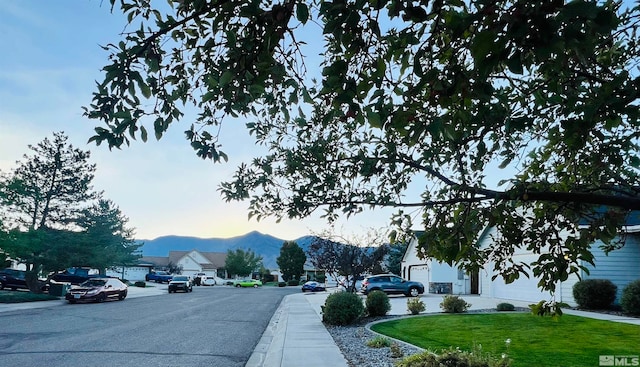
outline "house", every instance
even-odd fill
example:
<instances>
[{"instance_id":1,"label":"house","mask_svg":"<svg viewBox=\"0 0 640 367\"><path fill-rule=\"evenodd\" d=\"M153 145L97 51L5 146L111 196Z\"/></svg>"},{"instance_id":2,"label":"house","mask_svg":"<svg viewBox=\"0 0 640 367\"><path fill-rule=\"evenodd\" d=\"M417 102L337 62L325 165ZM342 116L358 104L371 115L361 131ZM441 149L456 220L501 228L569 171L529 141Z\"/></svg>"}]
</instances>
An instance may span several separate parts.
<instances>
[{"instance_id":1,"label":"house","mask_svg":"<svg viewBox=\"0 0 640 367\"><path fill-rule=\"evenodd\" d=\"M106 270L106 275L119 278L128 280L133 282L138 281L142 281L145 279L145 275L149 273L154 266L154 264L150 262L140 259L136 265L116 267L111 268Z\"/></svg>"},{"instance_id":2,"label":"house","mask_svg":"<svg viewBox=\"0 0 640 367\"><path fill-rule=\"evenodd\" d=\"M573 286L581 279L607 279L617 285L617 294L615 303L619 303L623 288L632 281L640 279L640 225L640 212L633 212L628 218L622 234L626 237L625 246L607 254L600 248L602 242L597 242L591 245L591 251L594 257L595 266L588 263L581 264L589 271L580 270L578 274L572 274L567 280L556 285L555 302L563 302L575 307L576 303L573 297ZM502 277L498 276L493 280L493 262L486 265L480 281L481 295L500 299L536 302L545 299L551 299L551 294L547 291L542 291L537 287L538 279L531 274L527 277L523 276L511 283L507 284ZM480 248L485 248L490 246L495 238L500 235L495 228L487 228L481 235L478 242ZM539 255L528 252L524 249L519 249L514 253L513 262L530 264L536 260Z\"/></svg>"},{"instance_id":3,"label":"house","mask_svg":"<svg viewBox=\"0 0 640 367\"><path fill-rule=\"evenodd\" d=\"M551 299L551 294L538 288L538 279L531 274L527 277L523 276L508 285L500 275L492 279L495 275L493 263L487 263L479 273L470 274L460 269L428 259L419 258L417 249L418 239L424 232L416 231L402 259L402 278L423 282L428 293L472 294L500 299L533 302ZM606 254L600 247L601 243L596 241L591 247L595 266L587 263L583 264L589 272L582 270L577 274L572 274L566 281L558 283L554 297L556 302L564 302L572 306L576 305L573 295L573 285L581 279L608 279L618 286L616 302L617 303L625 286L631 282L640 278L640 217L640 212L634 212L628 218L622 234L626 237L625 247ZM488 227L481 234L477 244L481 248L486 248L492 245L493 240L500 236L496 228ZM513 257L514 262L529 264L537 260L539 255L523 249L517 249Z\"/></svg>"},{"instance_id":4,"label":"house","mask_svg":"<svg viewBox=\"0 0 640 367\"><path fill-rule=\"evenodd\" d=\"M142 260L152 263L155 269L168 269L171 265L182 269L181 273L187 275L193 275L197 273L205 273L205 275L226 277L225 274L217 274L224 268L227 254L220 252L202 252L195 249L190 251L170 251L168 257L143 257Z\"/></svg>"},{"instance_id":5,"label":"house","mask_svg":"<svg viewBox=\"0 0 640 367\"><path fill-rule=\"evenodd\" d=\"M402 277L407 280L418 281L422 283L425 287L425 293L440 294L479 294L479 276L478 272L470 273L456 267L430 259L423 259L419 257L418 246L418 239L425 233L422 231L414 231L414 236L410 241L401 261Z\"/></svg>"}]
</instances>

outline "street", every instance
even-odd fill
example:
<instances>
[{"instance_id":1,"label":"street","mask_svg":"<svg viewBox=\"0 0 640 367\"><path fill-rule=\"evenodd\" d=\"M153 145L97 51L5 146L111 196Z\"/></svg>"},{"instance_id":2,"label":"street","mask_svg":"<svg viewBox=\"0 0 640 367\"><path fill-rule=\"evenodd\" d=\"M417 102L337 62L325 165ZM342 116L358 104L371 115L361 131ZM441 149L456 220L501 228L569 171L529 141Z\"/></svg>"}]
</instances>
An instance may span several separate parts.
<instances>
[{"instance_id":1,"label":"street","mask_svg":"<svg viewBox=\"0 0 640 367\"><path fill-rule=\"evenodd\" d=\"M202 366L213 367L244 366L272 316L284 296L299 291L298 287L277 288L273 287L240 289L216 286L212 287L195 287L193 292L134 298L97 304L64 304L53 307L0 313L0 366L120 366L149 367L153 366L190 367Z\"/></svg>"}]
</instances>

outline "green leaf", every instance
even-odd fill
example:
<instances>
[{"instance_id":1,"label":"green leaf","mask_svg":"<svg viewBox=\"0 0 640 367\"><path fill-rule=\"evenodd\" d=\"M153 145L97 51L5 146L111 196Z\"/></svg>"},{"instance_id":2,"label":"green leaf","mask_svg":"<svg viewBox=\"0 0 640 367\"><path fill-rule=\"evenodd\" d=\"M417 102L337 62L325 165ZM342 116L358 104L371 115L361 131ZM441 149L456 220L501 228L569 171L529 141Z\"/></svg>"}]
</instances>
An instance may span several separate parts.
<instances>
[{"instance_id":1,"label":"green leaf","mask_svg":"<svg viewBox=\"0 0 640 367\"><path fill-rule=\"evenodd\" d=\"M232 71L228 70L222 74L222 75L219 82L222 87L226 86L227 85L232 81L234 77L234 73Z\"/></svg>"},{"instance_id":2,"label":"green leaf","mask_svg":"<svg viewBox=\"0 0 640 367\"><path fill-rule=\"evenodd\" d=\"M371 126L375 128L380 128L382 127L382 123L380 115L376 112L369 110L366 113L368 121Z\"/></svg>"},{"instance_id":3,"label":"green leaf","mask_svg":"<svg viewBox=\"0 0 640 367\"><path fill-rule=\"evenodd\" d=\"M296 16L299 21L305 25L309 18L309 11L308 6L304 3L298 3L297 5L296 12Z\"/></svg>"}]
</instances>

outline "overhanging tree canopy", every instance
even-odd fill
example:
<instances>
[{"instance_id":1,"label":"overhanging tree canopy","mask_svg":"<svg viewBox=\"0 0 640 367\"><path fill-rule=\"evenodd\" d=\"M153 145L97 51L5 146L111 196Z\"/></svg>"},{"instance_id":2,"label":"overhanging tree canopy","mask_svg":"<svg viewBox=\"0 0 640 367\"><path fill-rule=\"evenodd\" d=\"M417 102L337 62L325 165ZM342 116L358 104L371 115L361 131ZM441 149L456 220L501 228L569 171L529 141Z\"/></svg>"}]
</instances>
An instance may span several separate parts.
<instances>
[{"instance_id":1,"label":"overhanging tree canopy","mask_svg":"<svg viewBox=\"0 0 640 367\"><path fill-rule=\"evenodd\" d=\"M617 1L402 1L398 0L272 1L223 0L169 1L169 7L155 9L145 0L120 0L120 7L131 23L121 42L103 47L112 54L86 114L103 122L90 140L117 148L153 131L158 139L191 105L200 111L186 135L198 156L218 161L226 159L216 135L225 119L240 116L246 119L248 128L270 153L238 168L233 180L222 185L221 192L227 200L250 200L250 216L305 217L321 207L329 219L380 206L420 209L428 243L423 254L472 268L490 259L509 281L526 268L510 261L515 247L545 252L533 269L544 287L554 290L554 283L577 271L582 261L593 261L588 246L597 238L610 248L629 211L640 209L638 182L639 50L637 31L640 20L640 5L629 6ZM474 246L482 227L496 226L501 234L487 250ZM500 191L487 185L506 166L515 170ZM313 56L321 58L320 73L316 73ZM408 189L417 186L422 190L418 196ZM581 220L590 228L577 228Z\"/></svg>"}]
</instances>

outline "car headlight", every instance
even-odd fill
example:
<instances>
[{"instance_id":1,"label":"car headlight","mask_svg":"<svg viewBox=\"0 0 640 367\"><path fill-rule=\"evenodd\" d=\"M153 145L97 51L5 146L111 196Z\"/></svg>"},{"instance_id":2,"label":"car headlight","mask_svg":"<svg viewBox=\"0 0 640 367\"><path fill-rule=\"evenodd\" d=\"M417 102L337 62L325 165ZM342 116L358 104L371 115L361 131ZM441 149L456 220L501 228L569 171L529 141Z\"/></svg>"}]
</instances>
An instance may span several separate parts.
<instances>
[{"instance_id":1,"label":"car headlight","mask_svg":"<svg viewBox=\"0 0 640 367\"><path fill-rule=\"evenodd\" d=\"M85 294L90 295L94 295L98 293L99 293L99 289L94 289L87 291L87 293Z\"/></svg>"}]
</instances>

